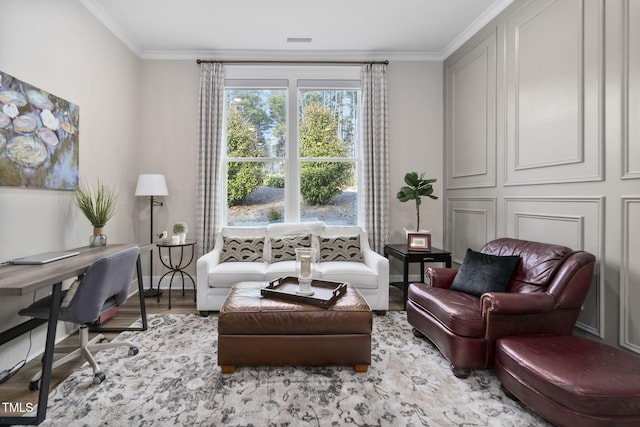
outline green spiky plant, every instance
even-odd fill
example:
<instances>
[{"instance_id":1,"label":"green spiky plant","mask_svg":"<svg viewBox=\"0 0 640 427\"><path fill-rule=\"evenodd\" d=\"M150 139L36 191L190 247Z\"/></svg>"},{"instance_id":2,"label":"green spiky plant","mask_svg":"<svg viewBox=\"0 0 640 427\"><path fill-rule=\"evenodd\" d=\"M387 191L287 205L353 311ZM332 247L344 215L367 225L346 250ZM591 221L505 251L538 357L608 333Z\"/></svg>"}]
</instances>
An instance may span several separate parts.
<instances>
[{"instance_id":1,"label":"green spiky plant","mask_svg":"<svg viewBox=\"0 0 640 427\"><path fill-rule=\"evenodd\" d=\"M406 202L411 200L415 200L417 221L416 231L420 231L420 206L422 202L421 197L428 197L432 199L437 199L438 197L432 194L433 190L432 184L438 180L436 179L430 179L424 178L425 173L419 174L416 172L410 172L405 175L404 179L406 186L401 187L400 191L397 193L397 197L400 202Z\"/></svg>"},{"instance_id":2,"label":"green spiky plant","mask_svg":"<svg viewBox=\"0 0 640 427\"><path fill-rule=\"evenodd\" d=\"M95 228L102 228L114 216L118 196L115 188L108 186L99 179L94 189L92 189L85 185L84 187L80 186L74 191L74 196L75 202L85 216Z\"/></svg>"}]
</instances>

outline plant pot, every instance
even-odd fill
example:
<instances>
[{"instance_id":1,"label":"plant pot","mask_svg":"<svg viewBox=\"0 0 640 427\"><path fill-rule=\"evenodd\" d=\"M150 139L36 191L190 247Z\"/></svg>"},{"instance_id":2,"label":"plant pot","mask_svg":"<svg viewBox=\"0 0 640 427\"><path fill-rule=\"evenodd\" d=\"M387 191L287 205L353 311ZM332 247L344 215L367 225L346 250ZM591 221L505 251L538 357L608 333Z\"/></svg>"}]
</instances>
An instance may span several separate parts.
<instances>
[{"instance_id":1,"label":"plant pot","mask_svg":"<svg viewBox=\"0 0 640 427\"><path fill-rule=\"evenodd\" d=\"M89 246L92 247L97 247L106 246L107 242L107 237L103 232L102 233L103 229L100 225L100 227L94 226L93 236L92 234L90 237Z\"/></svg>"}]
</instances>

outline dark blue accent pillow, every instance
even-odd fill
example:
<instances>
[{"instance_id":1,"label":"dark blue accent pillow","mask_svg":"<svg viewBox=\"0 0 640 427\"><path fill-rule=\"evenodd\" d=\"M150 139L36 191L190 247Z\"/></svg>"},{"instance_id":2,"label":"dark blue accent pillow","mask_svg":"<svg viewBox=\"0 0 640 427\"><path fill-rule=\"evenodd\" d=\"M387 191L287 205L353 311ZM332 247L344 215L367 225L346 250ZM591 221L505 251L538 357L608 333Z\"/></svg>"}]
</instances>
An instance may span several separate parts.
<instances>
[{"instance_id":1,"label":"dark blue accent pillow","mask_svg":"<svg viewBox=\"0 0 640 427\"><path fill-rule=\"evenodd\" d=\"M456 275L450 288L448 289L467 293L472 295L479 296L487 292L504 292L508 285L511 277L520 259L520 256L498 256L486 254L467 249L462 265Z\"/></svg>"}]
</instances>

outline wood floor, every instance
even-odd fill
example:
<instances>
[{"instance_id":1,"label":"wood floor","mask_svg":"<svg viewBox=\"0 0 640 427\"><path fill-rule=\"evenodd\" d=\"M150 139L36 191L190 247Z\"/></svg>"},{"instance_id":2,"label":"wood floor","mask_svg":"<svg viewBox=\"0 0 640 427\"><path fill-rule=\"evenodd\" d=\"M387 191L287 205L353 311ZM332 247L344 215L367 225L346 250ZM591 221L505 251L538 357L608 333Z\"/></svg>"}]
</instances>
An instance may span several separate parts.
<instances>
[{"instance_id":1,"label":"wood floor","mask_svg":"<svg viewBox=\"0 0 640 427\"><path fill-rule=\"evenodd\" d=\"M39 370L41 357L34 358L9 380L5 383L0 385L0 402L22 403L23 408L29 403L36 405L38 398L38 391L29 391L30 378ZM164 290L159 302L154 298L145 298L147 314L197 314L193 290L186 290L184 297L181 291L171 291L172 308L168 309L168 292ZM139 302L137 295L129 298L121 308L118 314L104 323L104 327L127 327L140 317ZM85 362L84 358L78 358L52 371L50 390L52 390ZM391 286L390 291L390 310L403 310L402 301L403 297L401 289ZM60 345L76 345L78 339L76 333L63 341ZM5 416L22 415L5 411L3 404L0 408L0 415ZM107 339L114 339L119 333L103 333ZM91 333L89 337L94 337L96 333Z\"/></svg>"}]
</instances>

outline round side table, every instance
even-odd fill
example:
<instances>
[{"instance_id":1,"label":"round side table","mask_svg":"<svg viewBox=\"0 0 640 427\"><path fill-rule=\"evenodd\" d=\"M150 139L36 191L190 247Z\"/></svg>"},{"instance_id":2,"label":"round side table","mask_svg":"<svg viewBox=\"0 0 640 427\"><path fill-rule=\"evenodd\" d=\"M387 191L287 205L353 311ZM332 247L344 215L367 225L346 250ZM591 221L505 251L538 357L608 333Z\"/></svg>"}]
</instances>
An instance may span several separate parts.
<instances>
[{"instance_id":1,"label":"round side table","mask_svg":"<svg viewBox=\"0 0 640 427\"><path fill-rule=\"evenodd\" d=\"M196 241L187 239L184 243L175 244L163 242L156 242L161 263L170 270L162 275L158 283L158 289L160 289L160 284L165 277L171 274L169 288L169 297L168 308L171 309L171 291L173 279L178 273L182 280L182 294L185 295L185 276L192 280L194 291L194 302L196 302L196 286L195 281L191 275L184 270L192 263L194 257ZM168 264L164 261L163 252L164 248L168 252L164 255L168 255ZM190 254L185 255L185 248L190 249ZM158 294L158 303L160 298Z\"/></svg>"}]
</instances>

